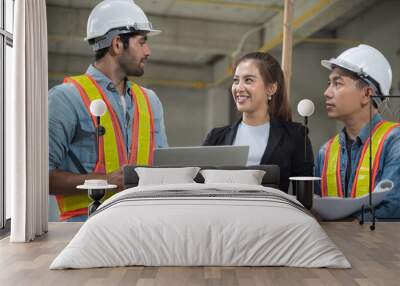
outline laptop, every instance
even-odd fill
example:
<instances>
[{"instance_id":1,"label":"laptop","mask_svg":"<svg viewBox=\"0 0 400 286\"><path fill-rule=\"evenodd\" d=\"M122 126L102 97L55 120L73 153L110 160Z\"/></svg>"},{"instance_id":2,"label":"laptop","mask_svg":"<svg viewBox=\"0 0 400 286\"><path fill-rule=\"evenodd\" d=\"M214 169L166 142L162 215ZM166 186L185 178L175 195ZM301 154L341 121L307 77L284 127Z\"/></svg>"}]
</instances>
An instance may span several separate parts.
<instances>
[{"instance_id":1,"label":"laptop","mask_svg":"<svg viewBox=\"0 0 400 286\"><path fill-rule=\"evenodd\" d=\"M153 166L161 166L159 167L168 166L176 167L199 166L246 166L249 150L249 146L220 145L222 146L201 146L179 147L172 147L155 149L154 156Z\"/></svg>"}]
</instances>

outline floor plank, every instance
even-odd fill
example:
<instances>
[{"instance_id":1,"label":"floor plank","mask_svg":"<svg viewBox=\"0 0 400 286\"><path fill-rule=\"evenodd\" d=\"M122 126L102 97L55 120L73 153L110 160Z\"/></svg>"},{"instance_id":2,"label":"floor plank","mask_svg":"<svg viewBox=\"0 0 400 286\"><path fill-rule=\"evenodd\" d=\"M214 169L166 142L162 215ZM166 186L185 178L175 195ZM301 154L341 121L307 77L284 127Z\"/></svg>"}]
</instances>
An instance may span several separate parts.
<instances>
[{"instance_id":1,"label":"floor plank","mask_svg":"<svg viewBox=\"0 0 400 286\"><path fill-rule=\"evenodd\" d=\"M4 286L31 285L64 285L68 286L77 285L91 286L108 285L165 286L178 286L183 285L206 286L224 285L235 286L296 285L314 286L321 285L360 285L364 286L377 285L399 285L398 274L400 270L400 223L394 222L378 222L376 231L370 231L368 225L361 226L356 222L322 222L322 226L331 238L343 252L352 264L353 269L315 269L280 267L124 267L77 270L64 270L50 271L48 267L57 254L63 249L80 227L82 223L49 223L49 233L31 243L9 243L8 238L0 240L0 285Z\"/></svg>"}]
</instances>

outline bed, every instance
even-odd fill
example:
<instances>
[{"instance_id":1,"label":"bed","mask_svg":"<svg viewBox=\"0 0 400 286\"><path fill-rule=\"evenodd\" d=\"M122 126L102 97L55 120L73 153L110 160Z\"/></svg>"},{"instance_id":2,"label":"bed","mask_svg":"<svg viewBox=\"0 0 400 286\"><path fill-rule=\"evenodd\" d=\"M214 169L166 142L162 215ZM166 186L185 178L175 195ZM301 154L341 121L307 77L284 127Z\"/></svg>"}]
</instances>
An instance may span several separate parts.
<instances>
[{"instance_id":1,"label":"bed","mask_svg":"<svg viewBox=\"0 0 400 286\"><path fill-rule=\"evenodd\" d=\"M257 167L267 171L260 180L260 185L250 184L203 182L200 173L192 177L196 180L188 183L176 183L144 185L137 185L139 177L134 167L125 169L125 182L128 188L105 201L81 228L72 240L50 265L50 269L110 267L137 265L152 266L276 266L309 267L350 268L350 263L327 235L313 216L293 197L271 187L279 184L279 169L269 166Z\"/></svg>"}]
</instances>

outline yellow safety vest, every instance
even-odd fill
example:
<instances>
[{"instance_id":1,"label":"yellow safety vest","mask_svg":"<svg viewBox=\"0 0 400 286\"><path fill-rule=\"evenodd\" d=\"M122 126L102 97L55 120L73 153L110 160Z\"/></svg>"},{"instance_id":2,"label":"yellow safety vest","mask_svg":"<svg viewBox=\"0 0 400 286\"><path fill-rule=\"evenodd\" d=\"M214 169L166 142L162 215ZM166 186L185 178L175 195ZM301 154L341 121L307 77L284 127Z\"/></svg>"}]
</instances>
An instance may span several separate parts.
<instances>
[{"instance_id":1,"label":"yellow safety vest","mask_svg":"<svg viewBox=\"0 0 400 286\"><path fill-rule=\"evenodd\" d=\"M344 196L342 188L340 165L341 146L339 140L339 135L336 135L328 141L324 159L323 169L321 176L321 196L340 197ZM375 178L379 169L379 164L383 147L385 140L392 130L397 127L400 127L400 124L387 121L381 121L376 125L372 131L372 169L372 179L371 183L374 188L375 184ZM351 196L353 198L365 195L369 192L369 156L370 148L369 139L368 137L364 144L361 155L359 159L358 164L353 182Z\"/></svg>"},{"instance_id":2,"label":"yellow safety vest","mask_svg":"<svg viewBox=\"0 0 400 286\"><path fill-rule=\"evenodd\" d=\"M89 115L91 116L94 126L97 127L96 118L90 112L90 102L97 99L102 99L105 103L107 107L107 112L102 116L101 123L106 131L104 135L99 138L98 153L97 161L93 172L105 174L110 173L118 169L125 164L146 165L152 165L154 148L154 119L148 96L144 89L135 83L131 82L130 94L134 103L134 118L132 130L132 141L129 159L127 155L120 124L117 116L103 90L90 75L86 74L67 78L63 82L72 83L78 90ZM60 212L60 218L64 220L74 216L87 215L87 210L90 200L87 195L56 195L57 200ZM105 199L111 196L112 192L107 192Z\"/></svg>"}]
</instances>

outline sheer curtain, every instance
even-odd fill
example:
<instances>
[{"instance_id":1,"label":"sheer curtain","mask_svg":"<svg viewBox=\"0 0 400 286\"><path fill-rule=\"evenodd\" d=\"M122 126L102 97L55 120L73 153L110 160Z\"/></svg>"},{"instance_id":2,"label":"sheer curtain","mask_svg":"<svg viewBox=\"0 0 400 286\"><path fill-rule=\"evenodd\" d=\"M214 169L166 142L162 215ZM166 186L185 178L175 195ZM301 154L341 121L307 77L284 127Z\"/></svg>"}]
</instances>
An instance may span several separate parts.
<instances>
[{"instance_id":1,"label":"sheer curtain","mask_svg":"<svg viewBox=\"0 0 400 286\"><path fill-rule=\"evenodd\" d=\"M13 54L15 63L13 72L12 93L6 97L6 187L11 189L11 233L10 242L28 242L48 231L48 136L47 103L48 81L47 41L46 5L45 0L17 0L15 4L14 33L14 43Z\"/></svg>"}]
</instances>

